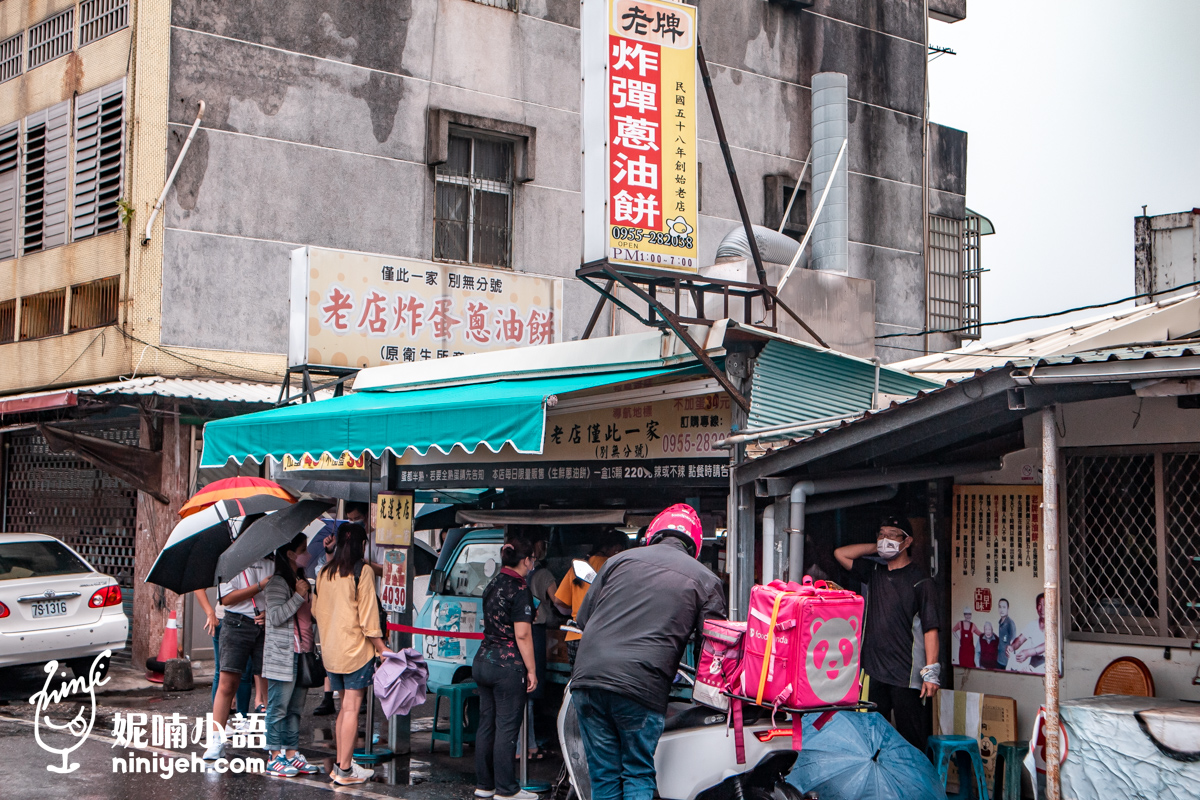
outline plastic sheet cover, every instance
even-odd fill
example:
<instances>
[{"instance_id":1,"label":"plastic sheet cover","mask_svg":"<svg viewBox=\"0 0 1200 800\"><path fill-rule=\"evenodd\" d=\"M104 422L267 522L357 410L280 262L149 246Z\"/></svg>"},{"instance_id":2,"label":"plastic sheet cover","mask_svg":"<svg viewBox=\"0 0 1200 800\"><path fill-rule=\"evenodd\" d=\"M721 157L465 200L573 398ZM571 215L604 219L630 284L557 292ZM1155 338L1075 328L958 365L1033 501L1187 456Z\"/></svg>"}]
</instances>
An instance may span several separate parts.
<instances>
[{"instance_id":1,"label":"plastic sheet cover","mask_svg":"<svg viewBox=\"0 0 1200 800\"><path fill-rule=\"evenodd\" d=\"M1109 800L1116 798L1159 800L1194 800L1200 796L1200 706L1174 703L1164 698L1127 697L1109 695L1061 702L1060 715L1067 732L1068 754L1062 769L1062 795L1065 800Z\"/></svg>"}]
</instances>

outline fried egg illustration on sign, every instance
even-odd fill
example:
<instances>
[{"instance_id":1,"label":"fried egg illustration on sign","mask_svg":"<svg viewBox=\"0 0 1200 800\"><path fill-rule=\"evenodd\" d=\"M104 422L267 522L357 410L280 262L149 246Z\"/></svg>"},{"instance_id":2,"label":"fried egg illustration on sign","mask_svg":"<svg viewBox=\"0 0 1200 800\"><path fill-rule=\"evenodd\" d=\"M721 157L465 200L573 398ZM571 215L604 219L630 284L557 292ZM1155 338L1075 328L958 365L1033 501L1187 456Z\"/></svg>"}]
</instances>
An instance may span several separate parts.
<instances>
[{"instance_id":1,"label":"fried egg illustration on sign","mask_svg":"<svg viewBox=\"0 0 1200 800\"><path fill-rule=\"evenodd\" d=\"M111 658L111 650L106 650L95 658L87 676L78 676L69 681L61 680L58 688L51 690L51 683L58 672L59 663L53 659L44 666L47 677L42 689L30 697L29 703L35 706L34 721L34 734L37 743L44 751L62 756L62 765L47 764L48 771L64 774L72 772L79 768L79 763L69 763L68 756L82 745L90 733L95 721L96 710L95 687L104 685L109 680L102 665L103 660ZM73 696L78 696L79 707L77 713L70 719L64 722L56 722L52 715L57 710L50 708L64 702ZM74 743L64 747L53 747L63 738L74 737ZM49 743L43 740L42 733L43 725L49 734L53 734L53 741ZM74 704L67 705L68 712Z\"/></svg>"},{"instance_id":2,"label":"fried egg illustration on sign","mask_svg":"<svg viewBox=\"0 0 1200 800\"><path fill-rule=\"evenodd\" d=\"M859 620L855 617L848 618L814 619L810 628L808 655L806 659L806 674L811 691L821 702L836 703L844 700L853 687L857 671L857 653L859 646Z\"/></svg>"}]
</instances>

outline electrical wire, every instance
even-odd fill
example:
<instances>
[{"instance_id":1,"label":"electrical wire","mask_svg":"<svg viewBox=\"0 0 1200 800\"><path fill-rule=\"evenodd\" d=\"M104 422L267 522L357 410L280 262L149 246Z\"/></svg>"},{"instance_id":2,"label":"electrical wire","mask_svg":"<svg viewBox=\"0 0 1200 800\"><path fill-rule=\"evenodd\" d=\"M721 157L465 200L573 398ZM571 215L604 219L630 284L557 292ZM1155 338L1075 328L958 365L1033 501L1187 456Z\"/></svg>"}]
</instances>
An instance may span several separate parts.
<instances>
[{"instance_id":1,"label":"electrical wire","mask_svg":"<svg viewBox=\"0 0 1200 800\"><path fill-rule=\"evenodd\" d=\"M925 330L909 333L897 333L878 335L874 339L884 339L921 336L929 334L944 334L957 333L974 329L978 327L988 327L1032 320L1046 319L1082 311L1102 308L1162 294L1166 291L1175 291L1200 285L1200 280L1176 286L1164 291L1143 293L1108 302L1086 305L1054 312L1016 317L1009 319L964 326L950 329Z\"/></svg>"},{"instance_id":2,"label":"electrical wire","mask_svg":"<svg viewBox=\"0 0 1200 800\"><path fill-rule=\"evenodd\" d=\"M156 345L145 341L129 333L118 326L117 330L128 339L156 350L170 357L181 361L197 368L240 381L247 380L245 376L223 371L190 359ZM243 370L269 376L277 380L282 380L282 375L278 373L197 356L198 360L231 368Z\"/></svg>"}]
</instances>

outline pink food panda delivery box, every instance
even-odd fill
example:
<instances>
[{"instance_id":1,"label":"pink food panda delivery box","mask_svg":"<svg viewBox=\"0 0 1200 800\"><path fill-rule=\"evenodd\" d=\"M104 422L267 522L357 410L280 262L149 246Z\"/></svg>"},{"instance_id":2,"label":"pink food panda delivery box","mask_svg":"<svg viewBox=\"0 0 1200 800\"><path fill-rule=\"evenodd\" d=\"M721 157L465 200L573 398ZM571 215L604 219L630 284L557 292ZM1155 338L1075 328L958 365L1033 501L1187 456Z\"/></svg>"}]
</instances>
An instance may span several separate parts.
<instances>
[{"instance_id":1,"label":"pink food panda delivery box","mask_svg":"<svg viewBox=\"0 0 1200 800\"><path fill-rule=\"evenodd\" d=\"M860 698L859 665L864 602L862 597L850 591L827 588L823 582L814 583L807 576L803 585L778 581L752 588L742 670L742 693L761 705L800 708L853 704Z\"/></svg>"}]
</instances>

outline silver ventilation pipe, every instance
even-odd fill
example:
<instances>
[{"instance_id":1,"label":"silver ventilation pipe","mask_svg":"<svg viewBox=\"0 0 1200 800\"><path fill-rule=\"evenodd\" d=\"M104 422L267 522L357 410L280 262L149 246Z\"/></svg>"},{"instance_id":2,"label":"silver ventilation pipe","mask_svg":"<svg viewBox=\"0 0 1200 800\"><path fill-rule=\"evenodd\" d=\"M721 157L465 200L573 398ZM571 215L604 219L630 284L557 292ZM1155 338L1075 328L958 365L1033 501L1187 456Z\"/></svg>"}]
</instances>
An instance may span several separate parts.
<instances>
[{"instance_id":1,"label":"silver ventilation pipe","mask_svg":"<svg viewBox=\"0 0 1200 800\"><path fill-rule=\"evenodd\" d=\"M779 264L789 264L799 247L799 242L784 234L763 226L754 225L753 228L763 262ZM717 248L716 257L717 262L728 259L752 258L744 226L736 226L721 241Z\"/></svg>"},{"instance_id":2,"label":"silver ventilation pipe","mask_svg":"<svg viewBox=\"0 0 1200 800\"><path fill-rule=\"evenodd\" d=\"M845 74L829 72L815 74L812 79L812 139L813 187L824 187L832 179L823 214L813 223L811 263L813 269L846 273L848 269L848 158L838 159L839 150L848 137L848 80Z\"/></svg>"}]
</instances>

